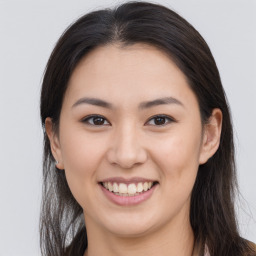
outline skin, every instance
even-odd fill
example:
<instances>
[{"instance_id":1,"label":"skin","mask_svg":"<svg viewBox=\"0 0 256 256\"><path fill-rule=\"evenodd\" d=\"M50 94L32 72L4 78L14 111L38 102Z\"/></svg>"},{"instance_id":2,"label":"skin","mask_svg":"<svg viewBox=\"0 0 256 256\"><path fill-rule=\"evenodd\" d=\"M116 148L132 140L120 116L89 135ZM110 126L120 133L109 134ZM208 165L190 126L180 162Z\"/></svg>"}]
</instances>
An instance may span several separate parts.
<instances>
[{"instance_id":1,"label":"skin","mask_svg":"<svg viewBox=\"0 0 256 256\"><path fill-rule=\"evenodd\" d=\"M216 151L219 145L221 129L222 115L220 109L214 109L207 125L202 125L198 102L184 75L169 57L154 47L138 44L124 47L114 44L95 49L82 60L76 68L71 77L64 99L60 117L59 133L55 135L50 117L46 119L46 130L50 140L53 156L60 162L56 165L60 169L65 169L67 180L72 193L83 209L88 237L88 248L84 255L92 256L103 255L107 256L114 255L124 256L157 255L189 256L198 254L195 249L193 254L194 238L189 219L190 198L199 165L205 163ZM151 197L138 205L124 206L116 205L107 198L102 191L98 182L111 177L121 177L125 178L140 177L159 182ZM140 108L140 103L166 97L172 97L181 103L175 102L157 105L145 108ZM107 108L86 103L76 103L83 97L97 98L112 104L112 108ZM85 121L85 117L94 114L100 115L104 117L102 125L95 125L92 119ZM166 115L161 119L163 124L156 123L155 115Z\"/></svg>"}]
</instances>

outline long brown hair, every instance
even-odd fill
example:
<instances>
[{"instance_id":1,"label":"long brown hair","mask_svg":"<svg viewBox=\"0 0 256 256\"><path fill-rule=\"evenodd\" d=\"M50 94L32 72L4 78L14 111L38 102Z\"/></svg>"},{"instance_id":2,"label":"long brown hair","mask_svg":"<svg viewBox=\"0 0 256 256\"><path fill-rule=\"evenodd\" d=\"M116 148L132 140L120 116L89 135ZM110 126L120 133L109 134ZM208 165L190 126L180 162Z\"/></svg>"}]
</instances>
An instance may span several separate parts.
<instances>
[{"instance_id":1,"label":"long brown hair","mask_svg":"<svg viewBox=\"0 0 256 256\"><path fill-rule=\"evenodd\" d=\"M199 33L185 20L172 10L159 5L143 2L128 2L114 9L102 10L90 13L80 18L66 30L59 40L51 55L46 68L42 86L41 99L41 119L43 127L46 118L51 117L57 132L63 98L72 72L83 57L96 47L116 42L126 45L138 43L145 43L156 47L167 53L185 75L199 102L202 124L206 123L214 108L221 109L223 116L222 134L219 148L213 157L205 164L200 166L191 197L190 222L193 229L196 242L201 249L200 255L203 255L205 243L207 245L211 256L219 256L223 255L240 256L250 252L250 248L244 240L239 236L234 208L234 198L237 188L232 126L229 109L216 64L209 48ZM42 254L46 256L83 255L87 245L86 227L83 218L83 212L81 207L74 198L68 186L64 172L55 169L54 159L51 153L49 140L44 130L44 151L43 174L44 179L40 229Z\"/></svg>"}]
</instances>

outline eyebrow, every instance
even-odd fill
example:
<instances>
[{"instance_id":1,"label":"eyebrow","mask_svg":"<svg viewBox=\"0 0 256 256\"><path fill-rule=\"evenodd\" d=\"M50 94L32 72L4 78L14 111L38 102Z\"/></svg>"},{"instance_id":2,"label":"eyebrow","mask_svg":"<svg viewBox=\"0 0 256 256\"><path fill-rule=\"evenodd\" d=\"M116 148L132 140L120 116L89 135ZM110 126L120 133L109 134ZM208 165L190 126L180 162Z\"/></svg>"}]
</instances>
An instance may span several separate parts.
<instances>
[{"instance_id":1,"label":"eyebrow","mask_svg":"<svg viewBox=\"0 0 256 256\"><path fill-rule=\"evenodd\" d=\"M82 98L75 102L72 106L72 108L82 104L88 104L98 106L105 108L113 109L113 105L112 104L107 102L100 99L94 98L82 97L84 98Z\"/></svg>"},{"instance_id":2,"label":"eyebrow","mask_svg":"<svg viewBox=\"0 0 256 256\"><path fill-rule=\"evenodd\" d=\"M160 105L171 104L176 104L182 106L184 106L181 101L178 100L178 99L171 97L163 97L165 98L161 98L150 101L141 102L139 105L139 109L144 109L149 108ZM114 108L112 104L103 100L96 98L92 98L84 97L76 101L72 106L72 108L82 104L88 104L97 106L105 108L112 109Z\"/></svg>"},{"instance_id":3,"label":"eyebrow","mask_svg":"<svg viewBox=\"0 0 256 256\"><path fill-rule=\"evenodd\" d=\"M163 97L165 98L161 98L150 101L143 102L139 104L139 109L144 109L149 108L160 105L171 104L176 104L184 107L184 104L183 106L182 102L175 98L171 97Z\"/></svg>"}]
</instances>

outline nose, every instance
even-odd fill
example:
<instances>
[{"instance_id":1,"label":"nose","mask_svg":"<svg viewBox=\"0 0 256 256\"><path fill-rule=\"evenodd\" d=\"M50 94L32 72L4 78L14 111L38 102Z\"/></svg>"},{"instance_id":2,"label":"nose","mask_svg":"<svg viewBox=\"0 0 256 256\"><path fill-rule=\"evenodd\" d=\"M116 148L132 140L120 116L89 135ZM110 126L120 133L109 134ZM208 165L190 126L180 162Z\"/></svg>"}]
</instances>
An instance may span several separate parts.
<instances>
[{"instance_id":1,"label":"nose","mask_svg":"<svg viewBox=\"0 0 256 256\"><path fill-rule=\"evenodd\" d=\"M141 145L141 140L140 140L138 132L137 133L135 128L130 127L126 127L122 129L121 129L113 135L114 137L109 148L107 156L108 160L111 164L115 164L120 166L121 168L125 169L129 169L137 165L145 163L147 159L147 152L145 148Z\"/></svg>"}]
</instances>

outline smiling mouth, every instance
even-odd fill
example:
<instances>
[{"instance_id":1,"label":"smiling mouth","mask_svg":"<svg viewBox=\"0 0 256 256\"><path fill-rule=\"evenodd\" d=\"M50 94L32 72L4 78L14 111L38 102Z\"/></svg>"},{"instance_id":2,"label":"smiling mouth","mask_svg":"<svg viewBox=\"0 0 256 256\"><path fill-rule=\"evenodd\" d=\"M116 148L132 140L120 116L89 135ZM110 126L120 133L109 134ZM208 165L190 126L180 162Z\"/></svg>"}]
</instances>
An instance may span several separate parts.
<instances>
[{"instance_id":1,"label":"smiling mouth","mask_svg":"<svg viewBox=\"0 0 256 256\"><path fill-rule=\"evenodd\" d=\"M145 182L131 183L127 184L123 183L111 182L100 182L99 184L109 191L116 195L120 196L127 197L137 196L144 193L149 190L151 190L154 186L158 184L158 182L146 181Z\"/></svg>"}]
</instances>

